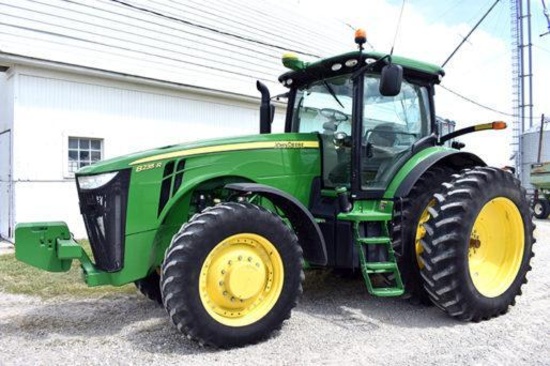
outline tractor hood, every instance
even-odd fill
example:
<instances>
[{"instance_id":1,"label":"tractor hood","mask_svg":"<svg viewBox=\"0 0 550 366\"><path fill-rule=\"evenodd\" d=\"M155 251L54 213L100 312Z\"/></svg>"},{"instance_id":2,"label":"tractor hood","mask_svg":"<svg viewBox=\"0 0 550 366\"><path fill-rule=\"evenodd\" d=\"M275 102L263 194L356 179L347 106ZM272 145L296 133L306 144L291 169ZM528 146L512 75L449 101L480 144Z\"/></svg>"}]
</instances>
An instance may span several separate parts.
<instances>
[{"instance_id":1,"label":"tractor hood","mask_svg":"<svg viewBox=\"0 0 550 366\"><path fill-rule=\"evenodd\" d=\"M319 141L316 133L282 133L280 134L269 134L253 135L230 138L215 139L171 145L101 161L89 166L83 168L78 171L77 175L90 175L159 163L167 159L208 154L220 153L232 151L241 151L261 149L282 149L305 148L315 148L319 146Z\"/></svg>"}]
</instances>

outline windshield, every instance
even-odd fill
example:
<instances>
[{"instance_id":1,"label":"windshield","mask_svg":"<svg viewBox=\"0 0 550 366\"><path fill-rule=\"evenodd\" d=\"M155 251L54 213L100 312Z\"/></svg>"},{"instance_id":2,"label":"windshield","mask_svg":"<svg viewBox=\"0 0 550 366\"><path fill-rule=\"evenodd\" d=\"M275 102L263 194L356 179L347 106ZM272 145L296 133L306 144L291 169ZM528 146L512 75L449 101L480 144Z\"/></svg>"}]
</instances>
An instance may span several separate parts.
<instances>
[{"instance_id":1,"label":"windshield","mask_svg":"<svg viewBox=\"0 0 550 366\"><path fill-rule=\"evenodd\" d=\"M362 126L356 130L361 132L361 146L357 153L361 154L361 173L362 187L366 189L375 188L385 188L399 167L400 159L406 156L411 151L410 147L421 138L429 134L430 128L429 95L426 87L403 81L400 94L393 97L382 96L379 92L380 76L366 74L363 98L364 105ZM297 91L293 116L293 131L302 132L319 132L322 145L323 173L324 187L349 186L351 174L352 138L352 129L353 83L348 75L315 82Z\"/></svg>"}]
</instances>

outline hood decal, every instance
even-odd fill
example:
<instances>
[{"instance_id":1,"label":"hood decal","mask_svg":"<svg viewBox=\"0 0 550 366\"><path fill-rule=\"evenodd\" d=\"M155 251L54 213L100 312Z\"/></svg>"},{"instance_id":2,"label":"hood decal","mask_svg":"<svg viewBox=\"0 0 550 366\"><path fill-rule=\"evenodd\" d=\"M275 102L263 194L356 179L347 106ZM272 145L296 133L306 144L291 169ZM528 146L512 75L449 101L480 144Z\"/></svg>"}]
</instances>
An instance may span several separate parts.
<instances>
[{"instance_id":1,"label":"hood decal","mask_svg":"<svg viewBox=\"0 0 550 366\"><path fill-rule=\"evenodd\" d=\"M256 142L240 143L220 145L187 149L166 153L164 153L136 160L130 163L131 166L166 159L184 157L194 155L212 153L238 151L260 149L300 149L319 148L319 141L268 141Z\"/></svg>"}]
</instances>

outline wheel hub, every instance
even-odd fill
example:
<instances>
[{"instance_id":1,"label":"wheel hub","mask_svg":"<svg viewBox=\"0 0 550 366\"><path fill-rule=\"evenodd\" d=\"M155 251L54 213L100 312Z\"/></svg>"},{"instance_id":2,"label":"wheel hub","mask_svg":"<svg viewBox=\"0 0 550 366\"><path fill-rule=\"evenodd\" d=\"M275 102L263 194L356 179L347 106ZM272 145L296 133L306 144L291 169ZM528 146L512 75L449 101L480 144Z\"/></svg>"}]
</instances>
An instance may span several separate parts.
<instances>
[{"instance_id":1,"label":"wheel hub","mask_svg":"<svg viewBox=\"0 0 550 366\"><path fill-rule=\"evenodd\" d=\"M245 258L240 254L236 259L227 261L224 279L225 286L221 286L227 291L228 295L239 300L247 300L259 294L260 291L265 287L266 281L266 275L265 266L261 264L261 259L256 255L252 254Z\"/></svg>"},{"instance_id":2,"label":"wheel hub","mask_svg":"<svg viewBox=\"0 0 550 366\"><path fill-rule=\"evenodd\" d=\"M254 234L239 234L226 239L220 243L210 252L203 265L200 276L200 296L206 310L217 320L227 325L240 326L249 324L265 315L274 305L281 291L284 277L282 264L282 260L273 245L264 238Z\"/></svg>"},{"instance_id":3,"label":"wheel hub","mask_svg":"<svg viewBox=\"0 0 550 366\"><path fill-rule=\"evenodd\" d=\"M511 200L503 197L497 197L486 204L479 213L471 232L468 253L468 264L471 279L478 292L487 297L496 297L502 294L511 286L517 275L523 257L524 245L524 235L523 222L519 210Z\"/></svg>"},{"instance_id":4,"label":"wheel hub","mask_svg":"<svg viewBox=\"0 0 550 366\"><path fill-rule=\"evenodd\" d=\"M535 214L540 215L542 215L543 209L542 204L537 202L534 206L534 210Z\"/></svg>"}]
</instances>

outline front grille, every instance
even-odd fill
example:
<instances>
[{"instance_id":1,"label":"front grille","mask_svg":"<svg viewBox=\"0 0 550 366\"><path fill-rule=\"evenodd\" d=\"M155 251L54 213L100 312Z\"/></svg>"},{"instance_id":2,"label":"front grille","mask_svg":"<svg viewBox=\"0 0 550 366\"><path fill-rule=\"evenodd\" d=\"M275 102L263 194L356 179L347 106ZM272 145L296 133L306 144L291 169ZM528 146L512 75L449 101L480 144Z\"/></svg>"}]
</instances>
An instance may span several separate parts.
<instances>
[{"instance_id":1,"label":"front grille","mask_svg":"<svg viewBox=\"0 0 550 366\"><path fill-rule=\"evenodd\" d=\"M77 182L80 204L80 209L83 216L95 262L97 268L107 272L116 272L123 268L124 253L125 231L128 191L130 179L131 169L119 171L114 179L107 184L99 188L90 190L81 190Z\"/></svg>"}]
</instances>

